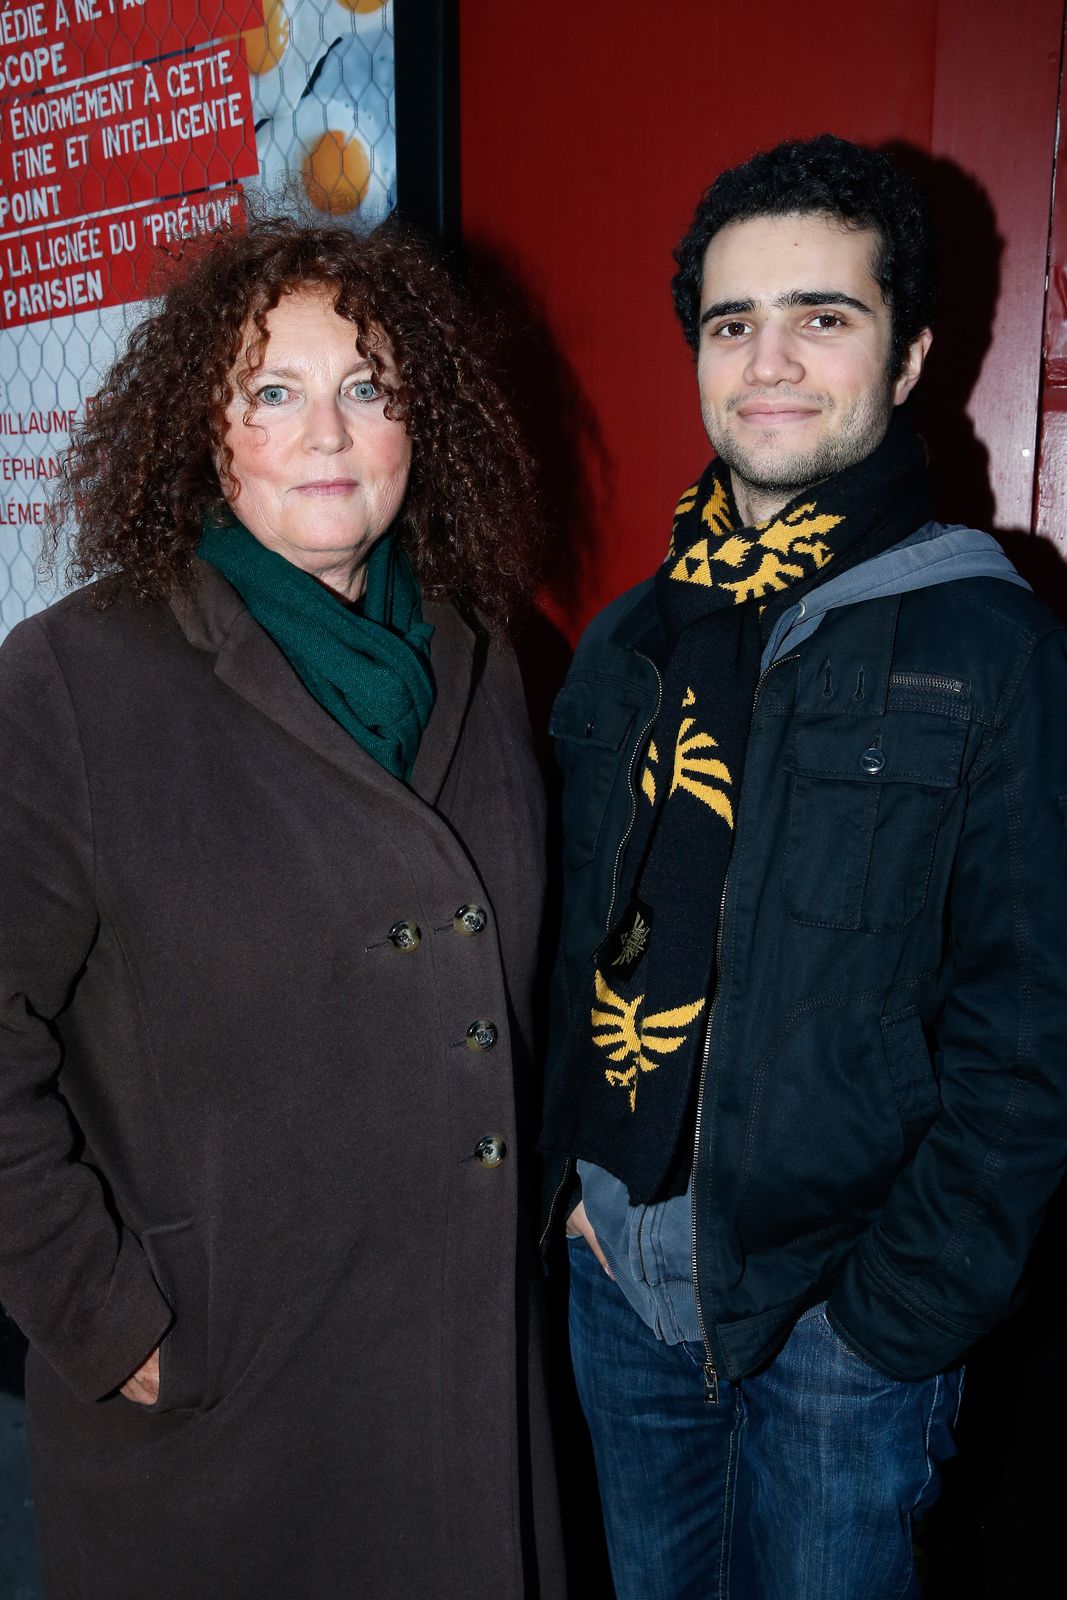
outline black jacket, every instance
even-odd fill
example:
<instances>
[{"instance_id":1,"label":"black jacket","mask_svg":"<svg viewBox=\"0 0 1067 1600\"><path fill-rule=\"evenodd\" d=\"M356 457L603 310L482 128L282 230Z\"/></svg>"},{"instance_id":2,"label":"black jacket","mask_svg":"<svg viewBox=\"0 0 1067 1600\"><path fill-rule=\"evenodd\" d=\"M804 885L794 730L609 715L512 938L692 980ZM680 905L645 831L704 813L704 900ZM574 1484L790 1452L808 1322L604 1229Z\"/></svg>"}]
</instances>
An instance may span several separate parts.
<instances>
[{"instance_id":1,"label":"black jacket","mask_svg":"<svg viewBox=\"0 0 1067 1600\"><path fill-rule=\"evenodd\" d=\"M769 1360L804 1307L825 1298L836 1331L871 1364L896 1379L916 1379L946 1368L1010 1309L1040 1216L1060 1177L1067 1152L1067 737L1067 652L1064 630L1025 590L983 577L831 610L816 633L764 673L757 692L720 930L719 979L700 1094L694 1173L694 1261L700 1313L713 1366L735 1380ZM565 919L554 985L552 1077L573 1006L585 1004L591 952L604 935L620 844L631 818L634 773L655 711L657 674L640 649L654 614L647 583L616 601L586 632L552 718L564 776ZM563 1161L550 1162L548 1196L567 1194Z\"/></svg>"}]
</instances>

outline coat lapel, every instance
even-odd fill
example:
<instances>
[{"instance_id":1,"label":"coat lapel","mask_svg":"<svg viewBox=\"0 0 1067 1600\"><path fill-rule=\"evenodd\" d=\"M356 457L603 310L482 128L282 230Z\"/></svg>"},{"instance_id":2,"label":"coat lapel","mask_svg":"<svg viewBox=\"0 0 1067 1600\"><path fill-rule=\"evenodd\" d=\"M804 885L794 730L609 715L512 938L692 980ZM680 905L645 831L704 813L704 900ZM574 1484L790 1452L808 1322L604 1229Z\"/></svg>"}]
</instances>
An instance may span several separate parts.
<instances>
[{"instance_id":1,"label":"coat lapel","mask_svg":"<svg viewBox=\"0 0 1067 1600\"><path fill-rule=\"evenodd\" d=\"M430 657L437 691L433 711L421 741L410 788L388 773L316 702L272 640L249 613L233 589L212 566L197 560L194 586L171 597L171 608L189 643L215 655L215 672L219 680L309 749L353 779L387 794L395 803L435 803L447 775L469 706L474 680L475 637L450 605L438 602L425 605L426 618L434 626Z\"/></svg>"},{"instance_id":2,"label":"coat lapel","mask_svg":"<svg viewBox=\"0 0 1067 1600\"><path fill-rule=\"evenodd\" d=\"M470 705L476 680L475 663L480 654L478 639L452 606L446 603L429 601L424 604L424 617L434 628L430 649L436 692L434 707L422 737L412 774L411 787L429 804L436 805L458 746Z\"/></svg>"}]
</instances>

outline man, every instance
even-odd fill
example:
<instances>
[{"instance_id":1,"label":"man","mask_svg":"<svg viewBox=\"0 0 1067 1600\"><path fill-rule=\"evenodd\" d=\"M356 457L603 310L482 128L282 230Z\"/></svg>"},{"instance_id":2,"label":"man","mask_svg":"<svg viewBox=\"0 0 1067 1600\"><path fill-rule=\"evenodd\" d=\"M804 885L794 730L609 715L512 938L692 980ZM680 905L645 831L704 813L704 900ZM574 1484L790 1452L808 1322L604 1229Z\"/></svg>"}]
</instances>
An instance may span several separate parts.
<instances>
[{"instance_id":1,"label":"man","mask_svg":"<svg viewBox=\"0 0 1067 1600\"><path fill-rule=\"evenodd\" d=\"M882 155L828 136L764 153L716 180L676 253L675 306L696 361L702 417L717 458L679 500L666 558L654 578L617 600L587 631L552 716L564 773L565 901L544 1147L552 1156L553 1212L569 1217L573 1362L594 1445L619 1600L750 1597L766 1600L888 1600L916 1594L910 1520L933 1502L958 1403L966 1349L1009 1310L1041 1213L1060 1176L1067 1144L1067 941L1062 912L1067 864L1067 751L1058 720L1067 695L1065 636L986 534L931 522L923 451L905 407L930 349L935 280L930 232L914 185Z\"/></svg>"}]
</instances>

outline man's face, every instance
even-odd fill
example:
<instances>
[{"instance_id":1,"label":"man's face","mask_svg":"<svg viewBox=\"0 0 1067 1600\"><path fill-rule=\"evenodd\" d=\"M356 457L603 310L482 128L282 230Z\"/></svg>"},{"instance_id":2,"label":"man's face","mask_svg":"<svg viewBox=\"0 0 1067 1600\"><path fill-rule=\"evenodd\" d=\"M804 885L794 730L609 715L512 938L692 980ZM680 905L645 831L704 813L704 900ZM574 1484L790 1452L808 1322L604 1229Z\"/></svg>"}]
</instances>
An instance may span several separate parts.
<instances>
[{"instance_id":1,"label":"man's face","mask_svg":"<svg viewBox=\"0 0 1067 1600\"><path fill-rule=\"evenodd\" d=\"M740 512L759 521L771 515L803 488L868 456L883 439L893 407L906 399L919 376L931 335L926 329L908 350L901 373L888 376L892 315L871 272L880 240L872 230L851 230L820 214L750 219L729 224L713 237L705 254L697 370L703 420L711 445L731 469Z\"/></svg>"}]
</instances>

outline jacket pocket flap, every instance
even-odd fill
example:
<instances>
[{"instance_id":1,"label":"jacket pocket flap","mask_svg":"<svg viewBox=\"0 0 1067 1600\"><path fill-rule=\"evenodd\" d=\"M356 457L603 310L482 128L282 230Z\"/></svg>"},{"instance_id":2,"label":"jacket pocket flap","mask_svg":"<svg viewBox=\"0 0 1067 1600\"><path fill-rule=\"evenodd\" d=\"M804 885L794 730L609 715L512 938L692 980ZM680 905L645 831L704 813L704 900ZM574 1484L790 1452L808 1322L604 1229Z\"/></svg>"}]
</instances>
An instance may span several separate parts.
<instances>
[{"instance_id":1,"label":"jacket pocket flap","mask_svg":"<svg viewBox=\"0 0 1067 1600\"><path fill-rule=\"evenodd\" d=\"M596 687L591 680L572 679L565 684L555 700L549 722L549 731L553 738L614 751L620 749L634 718L636 707L621 702L618 698L597 692Z\"/></svg>"},{"instance_id":2,"label":"jacket pocket flap","mask_svg":"<svg viewBox=\"0 0 1067 1600\"><path fill-rule=\"evenodd\" d=\"M931 714L898 713L883 717L858 718L835 716L798 722L787 769L797 775L870 784L905 782L939 788L955 787L959 784L967 724Z\"/></svg>"}]
</instances>

